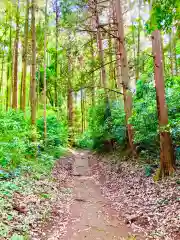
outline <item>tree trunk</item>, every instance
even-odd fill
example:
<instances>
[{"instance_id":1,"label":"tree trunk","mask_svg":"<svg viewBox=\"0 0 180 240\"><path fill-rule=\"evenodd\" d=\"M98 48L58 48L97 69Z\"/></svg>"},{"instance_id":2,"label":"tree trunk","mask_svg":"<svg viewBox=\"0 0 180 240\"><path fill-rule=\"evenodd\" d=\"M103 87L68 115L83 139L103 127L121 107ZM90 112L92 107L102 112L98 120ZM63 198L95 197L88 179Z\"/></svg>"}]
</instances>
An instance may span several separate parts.
<instances>
[{"instance_id":1,"label":"tree trunk","mask_svg":"<svg viewBox=\"0 0 180 240\"><path fill-rule=\"evenodd\" d=\"M159 30L155 30L152 35L152 48L154 59L154 74L155 82L156 94L157 106L159 123L160 139L160 177L162 177L170 175L174 172L175 166L175 160L173 152L172 142L169 130L168 129L168 112L166 103L165 98L164 72L163 59L163 52L162 48L160 31Z\"/></svg>"},{"instance_id":2,"label":"tree trunk","mask_svg":"<svg viewBox=\"0 0 180 240\"><path fill-rule=\"evenodd\" d=\"M133 49L133 57L134 67L134 71L135 75L134 75L136 79L137 66L135 65L137 64L136 59L136 47L135 32L135 25L134 23L132 13L130 17L131 17L132 32ZM134 2L131 2L131 0L129 0L129 5L130 11L132 10L134 6Z\"/></svg>"},{"instance_id":3,"label":"tree trunk","mask_svg":"<svg viewBox=\"0 0 180 240\"><path fill-rule=\"evenodd\" d=\"M68 125L69 137L69 141L70 145L73 145L74 141L73 126L73 94L71 78L72 78L72 60L70 54L70 52L68 52L68 79L67 96L67 102L68 118Z\"/></svg>"},{"instance_id":4,"label":"tree trunk","mask_svg":"<svg viewBox=\"0 0 180 240\"><path fill-rule=\"evenodd\" d=\"M55 63L55 69L56 75L54 85L54 90L55 96L54 101L56 109L58 106L58 99L57 86L58 70L58 32L59 26L58 28L59 20L59 11L58 4L58 0L56 0L56 48Z\"/></svg>"},{"instance_id":5,"label":"tree trunk","mask_svg":"<svg viewBox=\"0 0 180 240\"><path fill-rule=\"evenodd\" d=\"M16 33L14 49L14 68L13 75L14 73L13 85L13 89L12 96L13 94L12 101L12 108L17 109L18 105L18 53L19 37L19 0L17 1L17 5L16 22Z\"/></svg>"},{"instance_id":6,"label":"tree trunk","mask_svg":"<svg viewBox=\"0 0 180 240\"><path fill-rule=\"evenodd\" d=\"M46 57L47 41L47 33L48 21L47 10L48 0L46 0L45 7L45 19L44 36L44 97L43 95L44 99L44 139L46 144L47 132L47 124L46 107L46 102L47 88L46 71Z\"/></svg>"},{"instance_id":7,"label":"tree trunk","mask_svg":"<svg viewBox=\"0 0 180 240\"><path fill-rule=\"evenodd\" d=\"M81 88L80 93L81 91L81 131L83 134L84 130L84 89Z\"/></svg>"},{"instance_id":8,"label":"tree trunk","mask_svg":"<svg viewBox=\"0 0 180 240\"><path fill-rule=\"evenodd\" d=\"M100 82L100 86L103 86L105 91L107 97L107 89L106 91L107 86L106 71L104 64L104 55L103 46L102 35L100 29L99 14L98 15L97 5L97 3L98 5L97 0L95 0L95 14L96 20L97 36L97 45L99 53L99 58L101 69Z\"/></svg>"},{"instance_id":9,"label":"tree trunk","mask_svg":"<svg viewBox=\"0 0 180 240\"><path fill-rule=\"evenodd\" d=\"M26 82L27 64L27 57L28 39L28 35L29 17L29 0L26 0L26 16L24 28L24 35L25 33L24 42L22 58L22 71L21 88L20 105L21 110L24 112L25 112L26 102Z\"/></svg>"},{"instance_id":10,"label":"tree trunk","mask_svg":"<svg viewBox=\"0 0 180 240\"><path fill-rule=\"evenodd\" d=\"M9 42L8 57L8 61L7 76L6 92L6 111L8 111L8 107L11 106L10 100L11 102L11 97L9 96L11 92L10 83L13 82L8 80L12 80L12 67L13 69L12 62L12 25L11 27L12 20L10 19L9 35Z\"/></svg>"},{"instance_id":11,"label":"tree trunk","mask_svg":"<svg viewBox=\"0 0 180 240\"><path fill-rule=\"evenodd\" d=\"M37 68L37 73L36 78L37 76L36 87L36 108L37 114L39 109L40 95L40 76L41 78L40 73L40 67L39 66L35 67Z\"/></svg>"},{"instance_id":12,"label":"tree trunk","mask_svg":"<svg viewBox=\"0 0 180 240\"><path fill-rule=\"evenodd\" d=\"M121 65L119 51L119 42L117 38L115 38L114 41L114 46L116 58L116 83L117 85L120 90L122 89L122 85L121 70ZM115 2L113 0L113 21L114 25L117 25L116 10L115 6ZM118 33L116 30L114 33L116 37L118 37Z\"/></svg>"},{"instance_id":13,"label":"tree trunk","mask_svg":"<svg viewBox=\"0 0 180 240\"><path fill-rule=\"evenodd\" d=\"M93 37L91 34L91 42L90 46L92 63L91 62L92 66L91 68L92 72L92 77L91 75L92 81L92 93L91 91L92 99L92 106L96 105L95 104L95 83L94 68L94 62L95 64L94 55L94 50L93 41Z\"/></svg>"},{"instance_id":14,"label":"tree trunk","mask_svg":"<svg viewBox=\"0 0 180 240\"><path fill-rule=\"evenodd\" d=\"M133 125L129 124L129 118L131 117L132 113L132 94L129 90L129 81L128 68L127 53L125 48L124 35L124 30L122 13L121 2L120 0L115 0L115 4L117 23L118 28L119 44L119 53L121 65L121 72L123 88L124 102L124 106L126 118L126 123L128 135L128 139L129 145L133 154L135 154L135 149L133 141L133 131L132 126Z\"/></svg>"},{"instance_id":15,"label":"tree trunk","mask_svg":"<svg viewBox=\"0 0 180 240\"><path fill-rule=\"evenodd\" d=\"M0 87L0 93L3 94L3 85L4 71L4 62L5 58L4 53L3 51L2 62L1 67L2 65L1 70L1 74Z\"/></svg>"},{"instance_id":16,"label":"tree trunk","mask_svg":"<svg viewBox=\"0 0 180 240\"><path fill-rule=\"evenodd\" d=\"M36 123L36 37L35 20L35 0L32 0L31 15L32 34L32 66L31 83L30 99L31 107L31 121L32 125L35 125Z\"/></svg>"},{"instance_id":17,"label":"tree trunk","mask_svg":"<svg viewBox=\"0 0 180 240\"><path fill-rule=\"evenodd\" d=\"M109 86L112 90L113 89L115 88L115 81L113 77L113 62L112 47L112 39L110 34L108 34L108 40L109 56L109 82L108 80ZM109 32L111 31L111 27L109 23ZM114 95L114 93L111 94ZM110 18L109 21L110 23Z\"/></svg>"},{"instance_id":18,"label":"tree trunk","mask_svg":"<svg viewBox=\"0 0 180 240\"><path fill-rule=\"evenodd\" d=\"M174 75L173 62L173 44L172 31L171 31L169 35L169 51L170 63L171 75L173 76Z\"/></svg>"},{"instance_id":19,"label":"tree trunk","mask_svg":"<svg viewBox=\"0 0 180 240\"><path fill-rule=\"evenodd\" d=\"M140 68L140 41L141 25L141 19L140 21L141 16L140 12L141 4L141 0L139 0L138 3L138 32L137 47L137 55L136 70L136 82L139 78Z\"/></svg>"},{"instance_id":20,"label":"tree trunk","mask_svg":"<svg viewBox=\"0 0 180 240\"><path fill-rule=\"evenodd\" d=\"M178 73L178 65L176 53L176 34L175 30L172 30L172 34L173 40L172 42L173 46L173 56L175 68L175 75L178 75L179 71Z\"/></svg>"}]
</instances>

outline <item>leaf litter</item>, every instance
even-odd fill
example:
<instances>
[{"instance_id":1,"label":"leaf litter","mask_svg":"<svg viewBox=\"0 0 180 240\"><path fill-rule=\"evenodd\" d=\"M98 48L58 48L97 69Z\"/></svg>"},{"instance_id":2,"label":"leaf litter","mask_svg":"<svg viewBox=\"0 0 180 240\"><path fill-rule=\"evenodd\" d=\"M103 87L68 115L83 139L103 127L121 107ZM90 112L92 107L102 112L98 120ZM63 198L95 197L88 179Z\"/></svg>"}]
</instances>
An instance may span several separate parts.
<instances>
[{"instance_id":1,"label":"leaf litter","mask_svg":"<svg viewBox=\"0 0 180 240\"><path fill-rule=\"evenodd\" d=\"M100 160L96 164L92 166L91 172L92 171L98 184L100 184L103 195L110 201L111 207L115 209L120 217L123 217L126 224L130 224L134 231L140 231L146 234L146 239L167 240L180 240L180 191L179 178L180 174L179 169L174 177L155 183L151 177L146 177L144 171L143 167L137 164L128 162L123 162L117 167L110 164L111 160L106 156L98 156ZM97 158L96 154L94 158Z\"/></svg>"},{"instance_id":2,"label":"leaf litter","mask_svg":"<svg viewBox=\"0 0 180 240\"><path fill-rule=\"evenodd\" d=\"M24 240L33 239L42 239L43 233L43 226L53 218L54 220L57 216L61 224L61 228L59 228L59 234L63 235L66 226L68 221L69 209L70 201L71 203L72 193L71 188L67 186L67 182L70 187L71 182L70 171L66 166L63 166L61 160L57 162L53 172L52 176L45 176L40 179L36 179L35 177L27 176L23 175L13 179L9 180L0 181L0 239L3 240L10 239L15 240L26 239Z\"/></svg>"}]
</instances>

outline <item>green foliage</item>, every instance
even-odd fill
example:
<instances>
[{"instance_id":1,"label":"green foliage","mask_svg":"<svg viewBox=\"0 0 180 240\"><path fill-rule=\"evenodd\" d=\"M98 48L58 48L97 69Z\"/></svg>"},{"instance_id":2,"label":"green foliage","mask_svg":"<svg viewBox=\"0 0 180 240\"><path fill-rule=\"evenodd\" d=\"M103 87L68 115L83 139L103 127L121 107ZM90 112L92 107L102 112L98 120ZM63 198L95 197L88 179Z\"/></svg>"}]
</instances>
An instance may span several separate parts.
<instances>
[{"instance_id":1,"label":"green foliage","mask_svg":"<svg viewBox=\"0 0 180 240\"><path fill-rule=\"evenodd\" d=\"M44 125L43 118L39 118L37 121L37 131L31 128L29 120L25 120L23 112L18 112L11 110L8 112L0 112L0 165L3 169L0 170L0 178L3 179L12 178L18 176L20 173L20 165L23 169L27 163L37 157L42 160L45 167L52 166L54 158L58 158L62 153L62 146L66 146L67 142L67 128L65 123L59 121L55 116L51 115L47 117L47 126L48 132L46 142L43 141L44 136L43 133L44 129ZM36 140L34 143L33 139L35 135Z\"/></svg>"},{"instance_id":2,"label":"green foliage","mask_svg":"<svg viewBox=\"0 0 180 240\"><path fill-rule=\"evenodd\" d=\"M59 150L61 153L61 147L59 146L66 146L67 144L68 138L67 127L65 123L57 119L58 118L54 115L49 115L51 116L47 116L47 137L45 143L44 140L44 121L43 117L38 119L37 122L37 129L40 135L40 139L41 141L39 147L39 151L44 151L50 154L50 156L53 152L53 156L56 158L60 157L59 156Z\"/></svg>"},{"instance_id":3,"label":"green foliage","mask_svg":"<svg viewBox=\"0 0 180 240\"><path fill-rule=\"evenodd\" d=\"M130 121L133 126L135 130L134 141L140 147L142 151L142 156L146 159L150 157L156 158L159 151L158 123L157 113L156 98L155 88L151 80L145 81L139 80L137 83L137 91L134 97L133 114ZM174 144L179 146L180 142L180 114L179 116L180 109L180 105L178 99L179 99L180 81L180 77L173 77L166 79L166 99L168 107L169 113L169 128L170 128ZM177 158L178 156L178 147L177 149Z\"/></svg>"},{"instance_id":4,"label":"green foliage","mask_svg":"<svg viewBox=\"0 0 180 240\"><path fill-rule=\"evenodd\" d=\"M147 28L149 32L150 32L156 29L162 29L166 31L168 31L171 29L173 22L179 21L180 19L180 1L178 0L155 0L157 1L153 1L152 9L150 19L147 24Z\"/></svg>"},{"instance_id":5,"label":"green foliage","mask_svg":"<svg viewBox=\"0 0 180 240\"><path fill-rule=\"evenodd\" d=\"M76 145L79 147L83 149L92 149L93 147L93 140L92 140L90 132L86 131L84 133L79 136L78 137L76 141Z\"/></svg>"},{"instance_id":6,"label":"green foliage","mask_svg":"<svg viewBox=\"0 0 180 240\"><path fill-rule=\"evenodd\" d=\"M146 83L141 80L140 79L137 83L137 91L135 96L134 97L133 115L132 116L130 121L133 126L135 130L135 134L134 139L135 144L139 144L144 143L142 144L148 147L149 146L155 147L153 146L157 144L158 139L157 138L157 125L158 127L157 113L156 104L155 89L152 82L146 82Z\"/></svg>"},{"instance_id":7,"label":"green foliage","mask_svg":"<svg viewBox=\"0 0 180 240\"><path fill-rule=\"evenodd\" d=\"M10 240L24 240L24 236L16 234L13 234L13 235Z\"/></svg>"},{"instance_id":8,"label":"green foliage","mask_svg":"<svg viewBox=\"0 0 180 240\"><path fill-rule=\"evenodd\" d=\"M91 148L98 150L104 150L105 145L104 144L109 142L109 145L111 140L115 141L122 145L125 144L126 136L125 120L125 116L122 103L120 99L120 101L109 101L109 103L102 99L102 96L100 96L95 106L93 106L89 109L88 120L88 128L86 132L79 138L77 142L80 147Z\"/></svg>"},{"instance_id":9,"label":"green foliage","mask_svg":"<svg viewBox=\"0 0 180 240\"><path fill-rule=\"evenodd\" d=\"M0 165L4 168L6 168L17 167L20 163L24 161L26 154L28 150L28 146L30 145L30 141L29 137L31 134L31 129L29 123L25 121L23 113L19 112L17 112L10 110L12 111L6 112L8 113L2 112L0 112Z\"/></svg>"}]
</instances>

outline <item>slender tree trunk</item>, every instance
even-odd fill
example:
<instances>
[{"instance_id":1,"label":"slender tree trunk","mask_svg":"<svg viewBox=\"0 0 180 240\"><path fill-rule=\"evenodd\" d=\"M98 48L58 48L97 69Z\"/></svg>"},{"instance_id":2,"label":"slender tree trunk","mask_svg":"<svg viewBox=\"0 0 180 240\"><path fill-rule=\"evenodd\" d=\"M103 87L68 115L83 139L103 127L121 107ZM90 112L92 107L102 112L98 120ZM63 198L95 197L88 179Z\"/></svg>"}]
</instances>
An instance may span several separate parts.
<instances>
[{"instance_id":1,"label":"slender tree trunk","mask_svg":"<svg viewBox=\"0 0 180 240\"><path fill-rule=\"evenodd\" d=\"M138 32L137 47L137 55L136 70L136 82L139 78L140 66L140 41L141 25L141 19L140 21L141 17L140 11L141 5L141 0L139 0L138 3Z\"/></svg>"},{"instance_id":2,"label":"slender tree trunk","mask_svg":"<svg viewBox=\"0 0 180 240\"><path fill-rule=\"evenodd\" d=\"M8 111L9 103L9 80L11 76L12 78L12 70L11 72L12 66L12 48L11 50L12 46L12 30L11 23L10 21L9 34L9 43L8 58L7 74L6 89L6 111Z\"/></svg>"},{"instance_id":3,"label":"slender tree trunk","mask_svg":"<svg viewBox=\"0 0 180 240\"><path fill-rule=\"evenodd\" d=\"M46 103L47 87L46 72L46 56L47 40L47 32L46 34L48 25L47 11L47 8L48 0L46 0L45 11L45 20L44 35L44 138L46 142L47 134L47 124L46 109Z\"/></svg>"},{"instance_id":4,"label":"slender tree trunk","mask_svg":"<svg viewBox=\"0 0 180 240\"><path fill-rule=\"evenodd\" d=\"M116 38L114 40L115 58L116 57L116 84L120 90L122 89L122 85L121 70L121 64L119 52L119 42L117 38ZM113 12L113 24L116 25L117 25L116 11L115 4L114 0L113 1L113 6L112 4ZM114 35L117 37L118 37L118 32L116 31L115 30Z\"/></svg>"},{"instance_id":5,"label":"slender tree trunk","mask_svg":"<svg viewBox=\"0 0 180 240\"><path fill-rule=\"evenodd\" d=\"M17 5L16 22L16 33L14 49L14 68L13 75L14 73L13 86L13 90L12 94L13 92L12 103L12 108L17 109L18 105L18 53L19 37L19 0L17 1Z\"/></svg>"},{"instance_id":6,"label":"slender tree trunk","mask_svg":"<svg viewBox=\"0 0 180 240\"><path fill-rule=\"evenodd\" d=\"M28 39L28 35L29 17L29 0L26 0L26 15L24 29L24 35L25 33L24 42L22 58L22 71L21 88L20 105L21 110L25 112L26 102L26 82L27 64L27 57Z\"/></svg>"},{"instance_id":7,"label":"slender tree trunk","mask_svg":"<svg viewBox=\"0 0 180 240\"><path fill-rule=\"evenodd\" d=\"M152 35L152 48L154 59L154 70L155 84L156 92L157 106L159 123L160 137L160 177L162 177L170 175L174 172L175 164L175 160L173 152L172 142L169 130L168 129L168 112L166 103L165 98L164 72L163 59L163 52L162 48L160 31L159 30L155 30Z\"/></svg>"},{"instance_id":8,"label":"slender tree trunk","mask_svg":"<svg viewBox=\"0 0 180 240\"><path fill-rule=\"evenodd\" d=\"M3 51L2 61L1 68L1 74L0 87L0 93L3 93L3 82L4 78L3 80L4 76L4 62L5 58L4 53Z\"/></svg>"},{"instance_id":9,"label":"slender tree trunk","mask_svg":"<svg viewBox=\"0 0 180 240\"><path fill-rule=\"evenodd\" d=\"M59 20L59 11L58 4L58 0L56 0L56 48L55 63L55 70L56 74L54 86L55 97L54 101L56 109L58 106L58 99L57 86L58 70L58 34L59 26L58 28Z\"/></svg>"},{"instance_id":10,"label":"slender tree trunk","mask_svg":"<svg viewBox=\"0 0 180 240\"><path fill-rule=\"evenodd\" d=\"M36 36L35 19L35 0L32 0L31 13L32 17L31 15L32 39L32 66L31 83L30 101L31 105L31 121L32 125L35 125L36 123Z\"/></svg>"},{"instance_id":11,"label":"slender tree trunk","mask_svg":"<svg viewBox=\"0 0 180 240\"><path fill-rule=\"evenodd\" d=\"M83 134L84 130L84 89L81 88L80 93L81 91L81 131Z\"/></svg>"},{"instance_id":12,"label":"slender tree trunk","mask_svg":"<svg viewBox=\"0 0 180 240\"><path fill-rule=\"evenodd\" d=\"M127 53L125 48L124 35L124 30L122 13L121 2L120 0L115 0L116 14L118 30L119 42L119 51L121 66L121 72L123 87L124 102L124 106L126 118L126 122L128 135L128 139L131 150L134 155L135 153L135 149L133 141L133 131L132 126L133 125L129 124L129 118L131 117L132 113L132 94L129 90L129 81L128 68Z\"/></svg>"},{"instance_id":13,"label":"slender tree trunk","mask_svg":"<svg viewBox=\"0 0 180 240\"><path fill-rule=\"evenodd\" d=\"M95 83L94 68L94 62L95 64L94 57L94 50L93 41L93 37L91 34L91 44L90 46L92 63L91 62L92 66L91 68L92 72L92 77L91 75L92 81L92 94L91 92L92 98L92 106L96 105L95 104Z\"/></svg>"},{"instance_id":14,"label":"slender tree trunk","mask_svg":"<svg viewBox=\"0 0 180 240\"><path fill-rule=\"evenodd\" d=\"M10 87L12 80L12 67L13 69L12 62L13 62L12 59L13 55L12 57L12 28L11 23L12 25L12 20L10 17L9 37L9 42L8 57L8 61L7 76L6 93L6 111L8 111L8 107L11 106L11 102L10 104L11 99L10 95L11 91L11 87Z\"/></svg>"},{"instance_id":15,"label":"slender tree trunk","mask_svg":"<svg viewBox=\"0 0 180 240\"><path fill-rule=\"evenodd\" d=\"M84 89L84 97L83 101L84 115L84 132L86 129L86 89Z\"/></svg>"},{"instance_id":16,"label":"slender tree trunk","mask_svg":"<svg viewBox=\"0 0 180 240\"><path fill-rule=\"evenodd\" d=\"M107 93L106 89L107 87L106 70L104 64L104 55L103 46L102 35L100 30L100 26L99 17L97 6L97 0L94 1L95 7L94 5L95 11L96 22L97 34L97 44L99 52L99 57L101 69L100 84L100 86L103 86L105 90L106 95L107 97Z\"/></svg>"},{"instance_id":17,"label":"slender tree trunk","mask_svg":"<svg viewBox=\"0 0 180 240\"><path fill-rule=\"evenodd\" d=\"M40 68L41 67L37 66L37 75L36 90L36 110L38 114L40 99Z\"/></svg>"},{"instance_id":18,"label":"slender tree trunk","mask_svg":"<svg viewBox=\"0 0 180 240\"><path fill-rule=\"evenodd\" d=\"M173 47L173 56L175 68L175 75L178 75L178 66L176 52L176 35L175 30L172 30L172 35L173 39L172 43Z\"/></svg>"},{"instance_id":19,"label":"slender tree trunk","mask_svg":"<svg viewBox=\"0 0 180 240\"><path fill-rule=\"evenodd\" d=\"M172 30L169 35L169 51L170 63L171 75L173 76L174 75L173 62L173 44L172 40L173 42L172 35Z\"/></svg>"},{"instance_id":20,"label":"slender tree trunk","mask_svg":"<svg viewBox=\"0 0 180 240\"><path fill-rule=\"evenodd\" d=\"M108 45L109 49L109 64L110 62L109 67L109 87L113 89L115 87L113 76L113 62L112 47L112 39L110 34L108 34L108 43L109 47ZM109 23L109 33L111 30L111 26Z\"/></svg>"},{"instance_id":21,"label":"slender tree trunk","mask_svg":"<svg viewBox=\"0 0 180 240\"><path fill-rule=\"evenodd\" d=\"M134 67L134 71L135 75L134 76L136 77L137 68L136 63L137 65L136 58L136 47L135 32L135 25L134 23L132 13L130 17L131 17L132 32L133 47L133 57ZM129 0L129 7L131 11L133 8L133 2L132 4L131 0ZM140 13L139 14L140 16Z\"/></svg>"},{"instance_id":22,"label":"slender tree trunk","mask_svg":"<svg viewBox=\"0 0 180 240\"><path fill-rule=\"evenodd\" d=\"M72 60L70 54L72 53L68 52L68 80L67 97L67 102L68 118L68 123L69 137L69 141L70 145L73 145L74 141L73 126L73 94L71 78L72 78Z\"/></svg>"}]
</instances>

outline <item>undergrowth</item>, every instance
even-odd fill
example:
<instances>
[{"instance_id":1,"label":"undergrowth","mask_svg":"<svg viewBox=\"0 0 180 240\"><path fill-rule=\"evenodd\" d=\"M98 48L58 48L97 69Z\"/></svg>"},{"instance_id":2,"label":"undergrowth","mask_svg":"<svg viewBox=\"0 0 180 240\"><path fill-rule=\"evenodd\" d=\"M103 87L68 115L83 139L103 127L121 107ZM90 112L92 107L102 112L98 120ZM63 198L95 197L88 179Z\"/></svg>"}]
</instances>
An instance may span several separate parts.
<instances>
[{"instance_id":1,"label":"undergrowth","mask_svg":"<svg viewBox=\"0 0 180 240\"><path fill-rule=\"evenodd\" d=\"M42 220L49 211L50 207L47 202L43 208L44 203L40 208L37 202L46 199L50 199L57 194L53 189L53 180L51 176L51 171L54 166L55 160L64 154L66 150L65 148L67 143L67 131L64 123L59 120L56 116L50 114L47 118L47 123L48 133L46 141L44 141L43 130L43 118L37 118L37 128L36 130L32 128L28 116L25 120L23 113L11 110L7 112L0 112L0 220L0 239L22 240L30 239L29 234L29 230L35 222L37 218ZM30 213L28 214L22 212L21 208L27 205L30 207ZM33 201L26 200L31 197ZM37 141L34 141L34 136Z\"/></svg>"}]
</instances>

